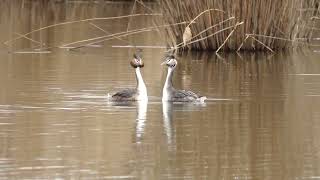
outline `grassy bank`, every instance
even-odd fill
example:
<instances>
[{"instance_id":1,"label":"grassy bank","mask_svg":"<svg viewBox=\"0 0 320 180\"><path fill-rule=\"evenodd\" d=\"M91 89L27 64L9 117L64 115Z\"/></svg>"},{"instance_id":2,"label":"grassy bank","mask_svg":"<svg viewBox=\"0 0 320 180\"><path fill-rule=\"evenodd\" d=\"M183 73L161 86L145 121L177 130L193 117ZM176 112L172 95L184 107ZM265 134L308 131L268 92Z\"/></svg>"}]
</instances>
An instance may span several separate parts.
<instances>
[{"instance_id":1,"label":"grassy bank","mask_svg":"<svg viewBox=\"0 0 320 180\"><path fill-rule=\"evenodd\" d=\"M165 0L160 0L159 3L166 24L171 24L176 22L189 21L195 20L195 22L189 25L166 27L165 32L169 46L175 46L179 45L184 49L190 48L200 50L268 50L272 51L290 48L308 44L310 40L319 29L316 29L319 20L314 17L320 17L319 6L319 0L280 0L276 1L272 0L213 0L202 0L198 1L190 0L179 1ZM185 34L185 44L182 44Z\"/></svg>"}]
</instances>

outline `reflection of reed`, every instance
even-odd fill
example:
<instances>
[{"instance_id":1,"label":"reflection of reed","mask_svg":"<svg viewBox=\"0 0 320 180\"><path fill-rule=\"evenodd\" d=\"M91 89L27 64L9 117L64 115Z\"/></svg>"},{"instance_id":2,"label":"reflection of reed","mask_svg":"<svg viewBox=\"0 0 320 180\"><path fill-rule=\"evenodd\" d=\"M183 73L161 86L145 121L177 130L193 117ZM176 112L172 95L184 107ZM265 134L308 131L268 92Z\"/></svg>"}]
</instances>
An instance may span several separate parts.
<instances>
[{"instance_id":1,"label":"reflection of reed","mask_svg":"<svg viewBox=\"0 0 320 180\"><path fill-rule=\"evenodd\" d=\"M184 89L193 89L197 92L200 92L208 97L221 98L253 98L259 96L250 96L253 95L261 95L266 91L277 91L277 93L282 93L284 88L283 83L285 77L284 75L289 72L290 60L286 53L271 55L267 53L247 53L235 54L237 53L222 54L222 59L213 54L205 53L188 53L178 57L179 66L177 68L177 72L173 78L177 88Z\"/></svg>"},{"instance_id":2,"label":"reflection of reed","mask_svg":"<svg viewBox=\"0 0 320 180\"><path fill-rule=\"evenodd\" d=\"M175 106L174 120L170 123L175 128L174 136L176 148L168 166L170 170L170 176L179 177L190 177L190 179L210 179L214 177L220 179L292 179L304 177L309 178L317 174L319 158L317 153L319 128L315 120L319 111L313 108L317 100L309 100L304 95L308 84L303 85L305 77L300 79L286 74L294 73L294 68L301 68L292 65L291 57L286 54L276 54L272 56L265 54L243 54L239 56L235 54L224 55L226 60L219 59L209 54L195 54L191 53L178 58L180 65L174 80L179 87L197 89L210 97L234 99L230 101L216 101L214 105L210 104L201 112L185 113L186 107L183 111L177 110L180 106ZM316 81L316 77L308 77L309 81ZM185 75L188 79L188 84L183 81ZM175 171L175 167L182 168ZM311 89L314 94L316 89ZM311 68L315 70L319 68Z\"/></svg>"}]
</instances>

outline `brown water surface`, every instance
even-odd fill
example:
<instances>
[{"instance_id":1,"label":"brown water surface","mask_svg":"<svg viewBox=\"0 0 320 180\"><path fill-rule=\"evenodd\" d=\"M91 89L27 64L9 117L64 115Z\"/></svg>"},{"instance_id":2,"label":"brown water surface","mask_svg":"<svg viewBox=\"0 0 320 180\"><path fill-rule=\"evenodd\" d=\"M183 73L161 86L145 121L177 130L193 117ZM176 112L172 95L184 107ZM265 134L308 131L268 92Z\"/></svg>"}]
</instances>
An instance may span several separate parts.
<instances>
[{"instance_id":1,"label":"brown water surface","mask_svg":"<svg viewBox=\"0 0 320 180\"><path fill-rule=\"evenodd\" d=\"M153 31L118 40L107 41L95 47L87 47L72 51L56 48L50 53L21 53L39 45L26 39L18 40L8 48L1 44L0 59L0 179L175 179L320 179L320 55L315 52L303 51L290 53L221 54L219 58L213 53L186 53L178 57L179 63L174 76L174 83L177 88L193 90L208 97L208 101L204 104L161 103L161 91L166 74L165 68L160 66L164 55L164 49L154 48L145 48L142 55L146 65L142 72L148 89L149 103L109 103L106 94L128 87L135 87L135 75L128 63L136 49L111 47L115 45L128 45L128 41L137 45L164 46L163 39L157 32ZM89 4L80 2L62 3L39 3L43 1L27 1L23 3L16 1L4 1L1 5L0 38L2 42L37 28L60 22L96 17L104 17L131 14L132 3L121 3ZM41 41L51 46L58 46L65 43L104 35L104 32L86 22L46 30L27 36L37 41ZM94 21L96 25L112 33L126 31L129 19L108 21ZM140 17L130 20L129 29L153 26L152 17ZM153 4L145 4L150 7L156 9ZM141 13L150 13L140 8Z\"/></svg>"}]
</instances>

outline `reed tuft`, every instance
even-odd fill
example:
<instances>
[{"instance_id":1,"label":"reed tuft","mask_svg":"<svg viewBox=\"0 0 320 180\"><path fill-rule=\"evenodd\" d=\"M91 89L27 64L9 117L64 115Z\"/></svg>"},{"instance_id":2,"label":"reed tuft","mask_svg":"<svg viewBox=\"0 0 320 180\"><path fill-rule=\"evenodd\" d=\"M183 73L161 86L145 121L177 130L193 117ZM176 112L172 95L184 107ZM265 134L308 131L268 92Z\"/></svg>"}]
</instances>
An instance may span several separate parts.
<instances>
[{"instance_id":1,"label":"reed tuft","mask_svg":"<svg viewBox=\"0 0 320 180\"><path fill-rule=\"evenodd\" d=\"M226 1L224 0L185 0L181 1L169 0L160 0L159 2L165 24L172 24L183 21L190 22L195 22L188 25L176 26L170 26L165 28L166 41L169 46L183 49L206 50L269 50L271 51L292 48L302 44L307 45L301 41L306 42L312 38L316 24L315 17L320 17L319 6L319 0L237 0Z\"/></svg>"}]
</instances>

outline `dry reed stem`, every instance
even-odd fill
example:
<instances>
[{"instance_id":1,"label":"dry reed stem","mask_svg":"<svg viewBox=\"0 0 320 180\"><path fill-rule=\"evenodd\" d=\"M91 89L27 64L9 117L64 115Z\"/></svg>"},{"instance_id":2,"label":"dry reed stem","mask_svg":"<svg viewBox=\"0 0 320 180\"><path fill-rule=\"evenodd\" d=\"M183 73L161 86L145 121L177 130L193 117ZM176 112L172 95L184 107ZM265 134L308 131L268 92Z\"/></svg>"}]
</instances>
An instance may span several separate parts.
<instances>
[{"instance_id":1,"label":"dry reed stem","mask_svg":"<svg viewBox=\"0 0 320 180\"><path fill-rule=\"evenodd\" d=\"M243 45L249 37L249 35L246 35L246 37L242 42L240 46L238 47L237 52L241 50L239 49L241 49Z\"/></svg>"},{"instance_id":2,"label":"dry reed stem","mask_svg":"<svg viewBox=\"0 0 320 180\"><path fill-rule=\"evenodd\" d=\"M130 15L131 14L133 14L134 10L135 9L137 0L134 0L133 5L131 11ZM131 18L130 16L128 22L127 27L127 31L129 31L130 24L131 20Z\"/></svg>"},{"instance_id":3,"label":"dry reed stem","mask_svg":"<svg viewBox=\"0 0 320 180\"><path fill-rule=\"evenodd\" d=\"M183 44L186 45L188 41L189 42L192 38L192 32L189 26L198 18L203 14L207 12L214 11L222 12L225 13L225 12L218 9L208 9L204 11L203 11L196 16L185 28L185 30L183 34Z\"/></svg>"},{"instance_id":4,"label":"dry reed stem","mask_svg":"<svg viewBox=\"0 0 320 180\"><path fill-rule=\"evenodd\" d=\"M154 26L146 28L136 29L134 30L116 33L110 35L102 36L94 38L87 39L73 42L65 44L60 46L60 48L67 48L69 49L67 46L69 46L75 44L82 43L90 41L98 40L100 40L98 41L91 43L88 44L93 44L101 42L112 39L116 38L123 37L134 34L143 33L141 32L151 31L160 28L166 27L179 25L188 23L190 22L178 22L180 23L168 24L158 26ZM80 48L78 47L69 47L71 48L70 49L74 48ZM84 45L80 47L84 47L86 45ZM109 39L104 39L103 38L107 38ZM101 40L98 39L102 39L104 40ZM110 37L112 38L109 38Z\"/></svg>"},{"instance_id":5,"label":"dry reed stem","mask_svg":"<svg viewBox=\"0 0 320 180\"><path fill-rule=\"evenodd\" d=\"M242 1L208 0L195 1L191 0L178 1L168 0L159 0L162 9L163 17L166 22L174 22L191 19L194 17L201 16L201 20L196 19L197 25L191 28L192 34L195 34L210 26L214 23L222 20L227 14L231 14L239 19L244 21L244 25L232 33L231 37L228 37L229 33L222 33L212 38L194 44L189 48L194 49L218 49L223 42L223 47L237 50L244 49L251 50L256 45L258 46L254 49L265 48L261 43L273 49L281 49L294 47L299 44L290 43L277 40L289 39L294 41L290 42L296 42L297 38L305 38L310 39L314 36L313 32L316 28L316 21L310 21L310 19L320 19L319 12L319 8L309 9L318 5L319 0L290 0L268 1L259 0L255 1L241 0ZM166 43L173 45L180 43L184 30L182 27L171 27L166 29L166 33L169 37ZM250 37L246 37L247 33L267 35L271 37L278 37L284 39L270 38L254 38L261 42L252 39L252 46L247 46L242 39L246 40ZM215 8L229 13L208 13L208 16L202 16L199 13L211 8ZM301 9L306 9L309 11L301 11ZM228 38L229 39L225 44L224 41ZM232 24L226 24L224 27ZM313 27L308 29L307 27Z\"/></svg>"},{"instance_id":6,"label":"dry reed stem","mask_svg":"<svg viewBox=\"0 0 320 180\"><path fill-rule=\"evenodd\" d=\"M134 46L130 45L122 46L124 45L113 45L110 47L117 48L143 48L158 49L165 49L168 47L166 46L152 46L142 45L138 45Z\"/></svg>"},{"instance_id":7,"label":"dry reed stem","mask_svg":"<svg viewBox=\"0 0 320 180\"><path fill-rule=\"evenodd\" d=\"M239 59L243 60L243 58L241 54L237 51L236 50L236 54L241 58Z\"/></svg>"},{"instance_id":8,"label":"dry reed stem","mask_svg":"<svg viewBox=\"0 0 320 180\"><path fill-rule=\"evenodd\" d=\"M196 35L191 38L191 40L199 36L205 32L213 28L226 22L235 18L236 17L231 17L218 23L211 26L200 32ZM184 44L182 41L181 44L180 42L177 46L176 44L176 47L180 46Z\"/></svg>"},{"instance_id":9,"label":"dry reed stem","mask_svg":"<svg viewBox=\"0 0 320 180\"><path fill-rule=\"evenodd\" d=\"M219 12L226 13L224 11L217 9L213 9L215 8L211 9L208 9L204 11L203 11L196 16L187 26L188 27L198 18L203 14L207 12L214 11L218 11Z\"/></svg>"},{"instance_id":10,"label":"dry reed stem","mask_svg":"<svg viewBox=\"0 0 320 180\"><path fill-rule=\"evenodd\" d=\"M262 37L267 38L279 40L291 42L304 45L309 46L319 47L320 45L308 43L300 42L296 40L289 39L278 37L269 36L257 34L246 34L246 37L240 46L237 51L239 51L243 45L244 43L249 37L266 47L267 49L273 52L274 52L271 48L267 46L263 43L257 39L255 38L254 37L254 36L258 37Z\"/></svg>"},{"instance_id":11,"label":"dry reed stem","mask_svg":"<svg viewBox=\"0 0 320 180\"><path fill-rule=\"evenodd\" d=\"M217 34L229 29L234 28L234 24L233 26L231 26L224 28L209 35L205 37L195 40L190 42L185 45L177 47L177 46L174 48L170 49L165 52L167 52L179 49L191 44L201 41L205 39L207 39ZM240 25L244 23L243 22L239 22L236 24Z\"/></svg>"},{"instance_id":12,"label":"dry reed stem","mask_svg":"<svg viewBox=\"0 0 320 180\"><path fill-rule=\"evenodd\" d=\"M23 34L23 36L26 36L32 34L32 33L40 31L46 29L58 26L70 24L82 22L92 21L101 20L108 20L119 19L131 17L142 16L162 16L162 14L133 14L129 15L117 16L112 17L96 18L92 18L80 20L64 22L60 23L54 24L37 29L31 31L27 33ZM20 39L23 37L18 37L4 42L4 44L7 44L13 41L15 41Z\"/></svg>"},{"instance_id":13,"label":"dry reed stem","mask_svg":"<svg viewBox=\"0 0 320 180\"><path fill-rule=\"evenodd\" d=\"M150 8L144 4L142 0L136 0L136 2L137 2L141 5L146 9L150 11L152 13L154 13L154 11Z\"/></svg>"},{"instance_id":14,"label":"dry reed stem","mask_svg":"<svg viewBox=\"0 0 320 180\"><path fill-rule=\"evenodd\" d=\"M30 38L26 36L19 33L15 32L15 34L26 39L38 44L42 45L46 45L45 44Z\"/></svg>"},{"instance_id":15,"label":"dry reed stem","mask_svg":"<svg viewBox=\"0 0 320 180\"><path fill-rule=\"evenodd\" d=\"M297 44L301 44L309 46L320 46L320 45L310 44L311 43L298 42L300 41L285 38L277 37L263 35L257 34L247 34L245 35L260 37L268 38L273 39L287 41L297 43Z\"/></svg>"},{"instance_id":16,"label":"dry reed stem","mask_svg":"<svg viewBox=\"0 0 320 180\"><path fill-rule=\"evenodd\" d=\"M12 53L16 54L47 54L52 52L50 51L16 51Z\"/></svg>"},{"instance_id":17,"label":"dry reed stem","mask_svg":"<svg viewBox=\"0 0 320 180\"><path fill-rule=\"evenodd\" d=\"M234 32L236 29L238 25L241 25L238 23L236 24L235 24L234 28L229 34L225 40L220 46L217 50L216 53L220 52L219 51L224 45ZM241 24L243 24L242 22Z\"/></svg>"},{"instance_id":18,"label":"dry reed stem","mask_svg":"<svg viewBox=\"0 0 320 180\"><path fill-rule=\"evenodd\" d=\"M225 61L225 58L221 57L217 52L216 54L217 58L221 60Z\"/></svg>"},{"instance_id":19,"label":"dry reed stem","mask_svg":"<svg viewBox=\"0 0 320 180\"><path fill-rule=\"evenodd\" d=\"M100 27L93 23L88 23L91 25L102 31L106 34L110 34L112 33L108 32ZM131 43L132 42L116 37L115 38L119 40L127 43Z\"/></svg>"},{"instance_id":20,"label":"dry reed stem","mask_svg":"<svg viewBox=\"0 0 320 180\"><path fill-rule=\"evenodd\" d=\"M265 47L269 50L274 53L274 51L269 47L262 42L258 40L252 36L250 36L251 38L259 43Z\"/></svg>"},{"instance_id":21,"label":"dry reed stem","mask_svg":"<svg viewBox=\"0 0 320 180\"><path fill-rule=\"evenodd\" d=\"M106 31L102 28L93 23L88 23L91 25L100 30L106 34L110 34L110 33Z\"/></svg>"},{"instance_id":22,"label":"dry reed stem","mask_svg":"<svg viewBox=\"0 0 320 180\"><path fill-rule=\"evenodd\" d=\"M77 49L84 47L87 47L91 45L103 42L114 39L122 37L126 37L127 36L137 34L142 32L151 31L153 30L146 30L144 31L139 31L128 33L123 34L118 36L113 36L109 38L103 39L98 41L94 41L94 42L78 46L74 47L62 47L65 48L72 50Z\"/></svg>"}]
</instances>

